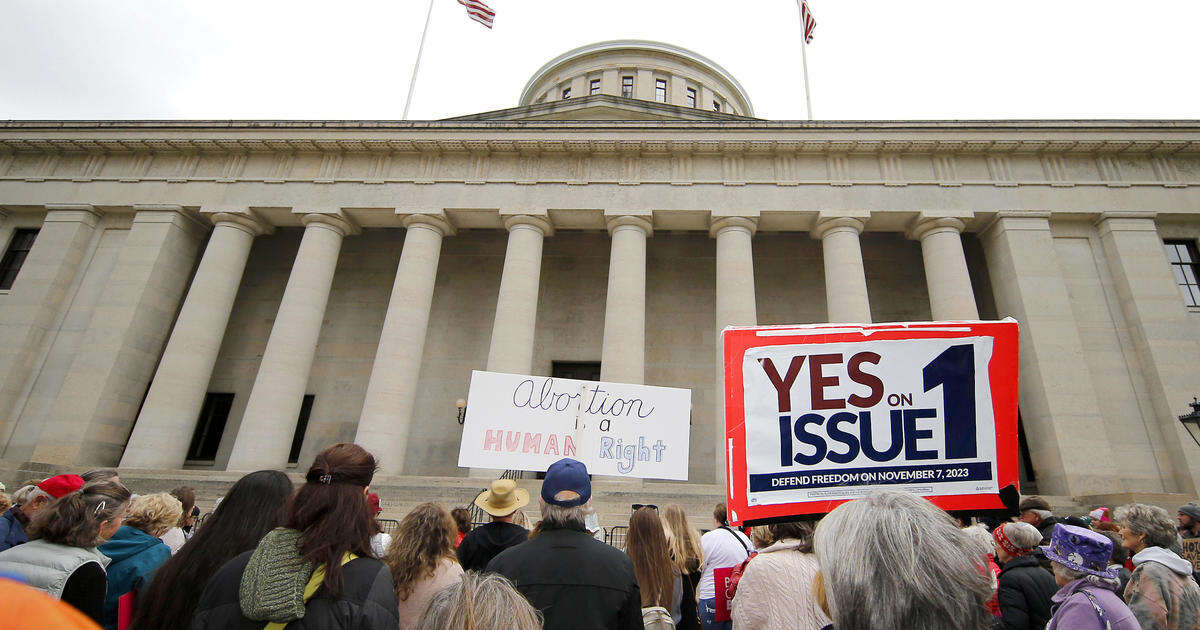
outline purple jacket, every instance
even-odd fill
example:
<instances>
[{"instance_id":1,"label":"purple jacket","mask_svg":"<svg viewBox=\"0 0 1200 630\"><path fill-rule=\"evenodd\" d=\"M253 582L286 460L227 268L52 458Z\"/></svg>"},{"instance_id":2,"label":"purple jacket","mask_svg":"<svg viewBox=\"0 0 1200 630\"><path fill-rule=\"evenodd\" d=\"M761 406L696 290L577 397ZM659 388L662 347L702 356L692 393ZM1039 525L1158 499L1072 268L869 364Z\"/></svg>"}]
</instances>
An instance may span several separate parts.
<instances>
[{"instance_id":1,"label":"purple jacket","mask_svg":"<svg viewBox=\"0 0 1200 630\"><path fill-rule=\"evenodd\" d=\"M1045 630L1106 630L1097 612L1087 596L1081 591L1085 590L1093 596L1104 612L1112 630L1142 630L1141 626L1125 603L1112 589L1092 584L1081 578L1065 585L1052 597L1053 615Z\"/></svg>"}]
</instances>

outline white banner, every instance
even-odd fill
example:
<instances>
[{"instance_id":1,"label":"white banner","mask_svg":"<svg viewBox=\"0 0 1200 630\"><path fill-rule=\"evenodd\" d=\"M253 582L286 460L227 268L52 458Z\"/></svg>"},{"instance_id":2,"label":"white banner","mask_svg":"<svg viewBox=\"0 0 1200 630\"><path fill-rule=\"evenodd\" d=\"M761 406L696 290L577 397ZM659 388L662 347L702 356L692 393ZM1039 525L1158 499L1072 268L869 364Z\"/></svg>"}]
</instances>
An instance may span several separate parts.
<instances>
[{"instance_id":1,"label":"white banner","mask_svg":"<svg viewBox=\"0 0 1200 630\"><path fill-rule=\"evenodd\" d=\"M521 470L544 472L552 463L566 456L582 461L592 474L655 479L688 480L691 392L685 389L473 371L458 463L460 467Z\"/></svg>"},{"instance_id":2,"label":"white banner","mask_svg":"<svg viewBox=\"0 0 1200 630\"><path fill-rule=\"evenodd\" d=\"M880 487L898 487L924 496L997 493L996 435L988 367L994 349L992 337L934 338L766 346L748 349L742 360L745 399L747 499L750 506L856 498Z\"/></svg>"}]
</instances>

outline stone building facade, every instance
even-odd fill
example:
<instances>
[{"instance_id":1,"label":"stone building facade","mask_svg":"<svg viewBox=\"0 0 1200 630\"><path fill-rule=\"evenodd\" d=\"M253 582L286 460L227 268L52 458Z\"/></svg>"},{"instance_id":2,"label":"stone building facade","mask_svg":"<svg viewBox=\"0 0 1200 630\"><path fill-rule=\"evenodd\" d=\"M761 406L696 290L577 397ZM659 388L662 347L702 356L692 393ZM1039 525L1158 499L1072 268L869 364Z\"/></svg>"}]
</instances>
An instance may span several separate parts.
<instances>
[{"instance_id":1,"label":"stone building facade","mask_svg":"<svg viewBox=\"0 0 1200 630\"><path fill-rule=\"evenodd\" d=\"M537 72L514 109L438 121L0 122L0 452L8 461L160 469L247 470L305 462L331 441L354 440L375 451L388 474L460 477L455 400L466 396L471 369L544 374L597 370L602 379L689 388L693 393L690 482L722 483L716 332L728 325L1015 317L1021 324L1020 400L1023 472L1045 494L1079 496L1198 492L1200 451L1176 419L1200 388L1195 362L1200 338L1200 290L1191 264L1200 235L1200 121L801 122L756 120L748 97L728 72L693 52L651 42L608 42L566 53Z\"/></svg>"}]
</instances>

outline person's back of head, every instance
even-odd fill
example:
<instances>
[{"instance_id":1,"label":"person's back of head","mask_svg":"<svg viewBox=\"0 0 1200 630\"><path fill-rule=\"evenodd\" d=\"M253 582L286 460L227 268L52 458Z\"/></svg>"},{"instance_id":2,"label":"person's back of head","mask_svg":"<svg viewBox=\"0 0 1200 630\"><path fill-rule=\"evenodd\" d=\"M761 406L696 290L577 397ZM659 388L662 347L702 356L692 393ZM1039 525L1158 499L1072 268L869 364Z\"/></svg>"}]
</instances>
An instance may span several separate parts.
<instances>
[{"instance_id":1,"label":"person's back of head","mask_svg":"<svg viewBox=\"0 0 1200 630\"><path fill-rule=\"evenodd\" d=\"M182 527L190 523L196 500L195 490L188 486L181 486L172 490L170 494L181 502L182 512L177 526Z\"/></svg>"},{"instance_id":2,"label":"person's back of head","mask_svg":"<svg viewBox=\"0 0 1200 630\"><path fill-rule=\"evenodd\" d=\"M821 568L821 586L834 627L840 630L889 630L901 628L921 628L929 630L981 630L991 623L984 604L991 595L991 577L974 545L947 514L924 499L905 492L885 489L839 506L818 523L813 543Z\"/></svg>"},{"instance_id":3,"label":"person's back of head","mask_svg":"<svg viewBox=\"0 0 1200 630\"><path fill-rule=\"evenodd\" d=\"M306 561L327 565L323 586L334 597L340 597L342 590L342 558L346 552L371 558L370 540L373 531L371 515L366 500L366 492L377 469L376 459L360 446L350 443L338 443L319 452L305 476L306 482L293 497L286 510L284 526L301 532L300 553Z\"/></svg>"},{"instance_id":4,"label":"person's back of head","mask_svg":"<svg viewBox=\"0 0 1200 630\"><path fill-rule=\"evenodd\" d=\"M236 556L255 547L265 534L282 523L284 506L295 489L285 473L273 470L264 470L247 474L237 481L188 542L158 570L146 591L140 594L132 627L136 630L186 630L205 585L221 566Z\"/></svg>"},{"instance_id":5,"label":"person's back of head","mask_svg":"<svg viewBox=\"0 0 1200 630\"><path fill-rule=\"evenodd\" d=\"M698 532L692 527L682 506L673 502L665 507L663 513L664 522L671 533L668 541L669 547L675 562L682 572L690 572L698 569L702 555Z\"/></svg>"},{"instance_id":6,"label":"person's back of head","mask_svg":"<svg viewBox=\"0 0 1200 630\"><path fill-rule=\"evenodd\" d=\"M119 483L107 481L100 481L87 484L53 501L38 511L32 520L28 531L30 539L40 539L53 543L76 547L92 547L102 542L114 533L119 526L131 496L129 490Z\"/></svg>"},{"instance_id":7,"label":"person's back of head","mask_svg":"<svg viewBox=\"0 0 1200 630\"><path fill-rule=\"evenodd\" d=\"M120 483L118 471L112 468L98 468L87 471L81 475L85 483L90 483L98 481L110 481Z\"/></svg>"},{"instance_id":8,"label":"person's back of head","mask_svg":"<svg viewBox=\"0 0 1200 630\"><path fill-rule=\"evenodd\" d=\"M448 512L440 505L430 502L418 505L402 519L384 559L390 570L399 599L406 600L419 580L432 576L442 559L456 560L453 543L457 527Z\"/></svg>"},{"instance_id":9,"label":"person's back of head","mask_svg":"<svg viewBox=\"0 0 1200 630\"><path fill-rule=\"evenodd\" d=\"M713 519L715 524L719 527L728 526L727 513L727 506L725 502L722 502L715 505L713 513Z\"/></svg>"},{"instance_id":10,"label":"person's back of head","mask_svg":"<svg viewBox=\"0 0 1200 630\"><path fill-rule=\"evenodd\" d=\"M505 577L492 573L480 574L473 572L465 572L460 580L435 593L416 625L416 630L490 630L502 628L506 630L540 630L542 626L541 614L521 595Z\"/></svg>"},{"instance_id":11,"label":"person's back of head","mask_svg":"<svg viewBox=\"0 0 1200 630\"><path fill-rule=\"evenodd\" d=\"M660 606L671 608L672 602L674 577L678 572L675 566L670 559L661 521L655 509L648 507L642 507L635 511L630 519L626 540L626 552L632 561L640 590L642 607Z\"/></svg>"},{"instance_id":12,"label":"person's back of head","mask_svg":"<svg viewBox=\"0 0 1200 630\"><path fill-rule=\"evenodd\" d=\"M470 532L472 528L472 523L470 513L466 508L455 508L449 513L455 522L457 530L459 533L464 535Z\"/></svg>"},{"instance_id":13,"label":"person's back of head","mask_svg":"<svg viewBox=\"0 0 1200 630\"><path fill-rule=\"evenodd\" d=\"M1111 557L1111 564L1116 565L1123 566L1129 557L1128 550L1122 546L1120 537L1116 532L1109 530L1093 530L1109 539L1113 545Z\"/></svg>"},{"instance_id":14,"label":"person's back of head","mask_svg":"<svg viewBox=\"0 0 1200 630\"><path fill-rule=\"evenodd\" d=\"M124 524L142 531L151 536L160 537L177 524L182 514L182 506L180 501L169 493L153 493L139 496L131 500Z\"/></svg>"},{"instance_id":15,"label":"person's back of head","mask_svg":"<svg viewBox=\"0 0 1200 630\"><path fill-rule=\"evenodd\" d=\"M813 542L814 524L809 518L795 521L786 522L754 527L755 541L757 547L761 539L763 547L775 544L785 540L798 542L795 549L803 553L813 553Z\"/></svg>"}]
</instances>

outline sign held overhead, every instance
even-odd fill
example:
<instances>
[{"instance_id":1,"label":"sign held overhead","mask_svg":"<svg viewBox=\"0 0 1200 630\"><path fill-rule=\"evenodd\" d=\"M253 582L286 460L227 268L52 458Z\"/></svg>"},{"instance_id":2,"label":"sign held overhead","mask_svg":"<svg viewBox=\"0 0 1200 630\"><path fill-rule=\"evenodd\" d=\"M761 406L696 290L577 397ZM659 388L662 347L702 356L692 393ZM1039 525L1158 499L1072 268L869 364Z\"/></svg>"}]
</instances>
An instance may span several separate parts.
<instances>
[{"instance_id":1,"label":"sign held overhead","mask_svg":"<svg viewBox=\"0 0 1200 630\"><path fill-rule=\"evenodd\" d=\"M943 322L865 325L821 325L730 328L723 330L726 410L727 499L736 523L827 512L837 505L881 487L898 487L926 497L947 511L1004 509L998 494L1003 487L1017 485L1016 436L1017 323L1011 319L1000 322Z\"/></svg>"},{"instance_id":2,"label":"sign held overhead","mask_svg":"<svg viewBox=\"0 0 1200 630\"><path fill-rule=\"evenodd\" d=\"M687 480L691 402L690 390L674 388L474 371L471 381L458 465L462 467L541 471L564 456L581 460L592 474L658 479Z\"/></svg>"}]
</instances>

